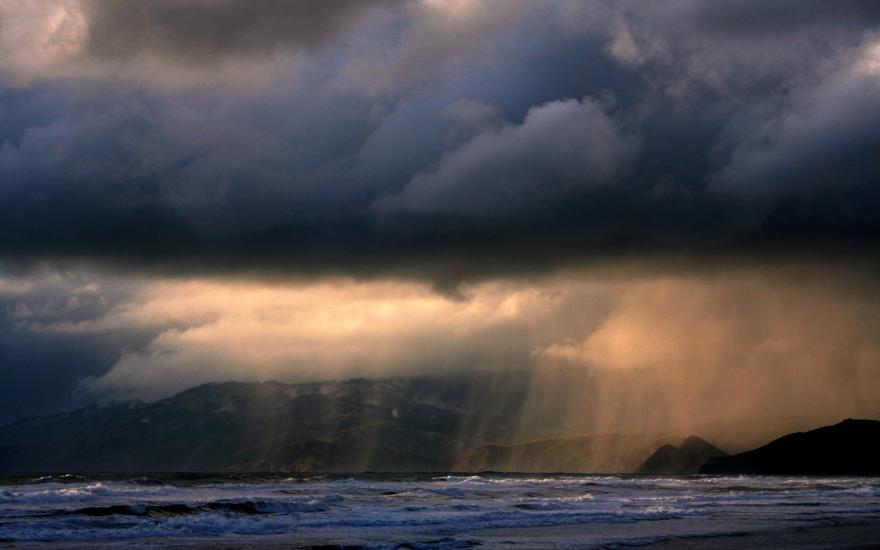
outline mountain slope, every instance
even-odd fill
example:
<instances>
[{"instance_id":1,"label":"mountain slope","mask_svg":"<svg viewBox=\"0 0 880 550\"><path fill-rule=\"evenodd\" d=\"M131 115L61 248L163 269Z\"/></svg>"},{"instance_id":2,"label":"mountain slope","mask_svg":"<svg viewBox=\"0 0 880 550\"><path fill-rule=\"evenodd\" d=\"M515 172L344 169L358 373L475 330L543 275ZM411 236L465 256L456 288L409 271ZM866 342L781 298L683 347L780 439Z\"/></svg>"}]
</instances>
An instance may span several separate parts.
<instances>
[{"instance_id":1,"label":"mountain slope","mask_svg":"<svg viewBox=\"0 0 880 550\"><path fill-rule=\"evenodd\" d=\"M725 452L708 442L696 436L691 436L684 440L679 447L668 444L661 446L646 460L636 469L636 473L655 474L671 474L676 475L697 473L700 467L713 457L719 457L728 456Z\"/></svg>"},{"instance_id":2,"label":"mountain slope","mask_svg":"<svg viewBox=\"0 0 880 550\"><path fill-rule=\"evenodd\" d=\"M462 457L456 465L456 470L469 471L561 472L582 473L614 473L631 472L650 454L651 450L666 441L661 434L596 434L536 441L515 445L486 445Z\"/></svg>"},{"instance_id":3,"label":"mountain slope","mask_svg":"<svg viewBox=\"0 0 880 550\"><path fill-rule=\"evenodd\" d=\"M780 474L803 475L880 475L880 422L872 420L857 420L849 419L832 426L827 426L807 432L801 432L787 435L757 449L736 455L712 459L700 469L700 473L719 474Z\"/></svg>"},{"instance_id":4,"label":"mountain slope","mask_svg":"<svg viewBox=\"0 0 880 550\"><path fill-rule=\"evenodd\" d=\"M525 398L529 380L507 372L502 378L486 372L457 377L357 380L303 384L261 383L234 383L206 384L152 404L134 403L93 406L49 417L29 419L0 429L0 471L38 472L57 471L279 471L448 470L457 455L488 441L509 441L517 429L515 412ZM494 388L490 401L485 399L489 387Z\"/></svg>"}]
</instances>

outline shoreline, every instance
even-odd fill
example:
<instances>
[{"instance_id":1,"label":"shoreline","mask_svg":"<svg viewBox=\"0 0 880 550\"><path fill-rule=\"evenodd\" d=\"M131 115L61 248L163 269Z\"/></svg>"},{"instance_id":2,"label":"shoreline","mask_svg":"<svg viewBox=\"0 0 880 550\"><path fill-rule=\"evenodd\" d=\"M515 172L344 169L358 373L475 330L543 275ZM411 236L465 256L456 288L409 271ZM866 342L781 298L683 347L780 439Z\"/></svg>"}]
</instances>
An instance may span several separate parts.
<instances>
[{"instance_id":1,"label":"shoreline","mask_svg":"<svg viewBox=\"0 0 880 550\"><path fill-rule=\"evenodd\" d=\"M702 548L744 549L764 548L880 549L880 515L825 525L794 526L771 529L713 531L706 525L691 520L643 521L633 524L589 523L547 527L508 528L476 530L442 536L427 536L405 530L368 534L344 533L329 537L327 533L255 536L237 536L193 538L155 538L102 541L98 540L69 542L0 542L0 549L39 549L56 548L60 550L114 549L135 547L146 550L234 550L330 550L337 549L356 550L386 546L392 548L497 548L514 547L520 550L539 550L551 548L581 549L635 547L664 549L671 548L697 549Z\"/></svg>"}]
</instances>

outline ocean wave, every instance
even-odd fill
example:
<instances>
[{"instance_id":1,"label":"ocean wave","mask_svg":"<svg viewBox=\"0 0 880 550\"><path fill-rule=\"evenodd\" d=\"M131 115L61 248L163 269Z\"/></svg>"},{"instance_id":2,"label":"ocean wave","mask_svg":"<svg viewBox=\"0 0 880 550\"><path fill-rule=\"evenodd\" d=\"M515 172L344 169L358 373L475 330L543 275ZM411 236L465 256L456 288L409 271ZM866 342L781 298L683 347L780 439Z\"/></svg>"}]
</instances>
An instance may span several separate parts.
<instances>
[{"instance_id":1,"label":"ocean wave","mask_svg":"<svg viewBox=\"0 0 880 550\"><path fill-rule=\"evenodd\" d=\"M332 504L342 501L343 497L336 495L329 495L322 498L299 501L270 501L248 500L222 501L193 504L178 503L145 505L141 504L87 507L74 510L70 513L95 517L102 517L115 515L144 517L182 516L210 512L250 515L267 514L284 514L318 512L328 511Z\"/></svg>"},{"instance_id":2,"label":"ocean wave","mask_svg":"<svg viewBox=\"0 0 880 550\"><path fill-rule=\"evenodd\" d=\"M390 535L416 549L410 538L397 536L401 533L418 533L446 548L460 548L467 536L444 540L451 533L466 533L483 529L532 528L584 524L641 524L683 519L714 531L738 521L754 522L755 517L770 518L777 524L815 523L830 518L863 518L880 513L876 496L880 481L854 478L820 479L712 478L648 478L632 476L447 476L442 479L419 478L333 477L303 485L297 475L288 480L280 475L273 483L261 479L250 482L238 478L187 485L155 484L165 479L160 475L121 480L66 483L55 481L7 486L0 490L0 539L19 541L83 541L271 535L325 536L334 541L343 532L363 541L375 536L386 541Z\"/></svg>"},{"instance_id":3,"label":"ocean wave","mask_svg":"<svg viewBox=\"0 0 880 550\"><path fill-rule=\"evenodd\" d=\"M83 485L75 486L53 483L53 488L45 484L39 486L44 488L37 490L26 489L17 491L7 490L0 492L0 502L19 502L37 504L58 504L90 501L114 497L141 498L147 496L167 496L180 493L181 489L165 486L140 486L127 483L113 483L96 482Z\"/></svg>"},{"instance_id":4,"label":"ocean wave","mask_svg":"<svg viewBox=\"0 0 880 550\"><path fill-rule=\"evenodd\" d=\"M521 502L511 505L515 508L523 510L538 511L552 511L570 509L570 507L565 505L566 504L556 501L530 501L526 502Z\"/></svg>"},{"instance_id":5,"label":"ocean wave","mask_svg":"<svg viewBox=\"0 0 880 550\"><path fill-rule=\"evenodd\" d=\"M84 476L76 474L59 474L55 475L47 475L38 477L31 480L31 483L37 484L42 483L74 483L88 481L88 479Z\"/></svg>"},{"instance_id":6,"label":"ocean wave","mask_svg":"<svg viewBox=\"0 0 880 550\"><path fill-rule=\"evenodd\" d=\"M374 545L366 545L362 546L363 550L382 550L395 549L430 550L462 550L482 546L481 542L476 540L460 539L449 537L437 539L430 539L423 541L413 541L407 540L388 544Z\"/></svg>"}]
</instances>

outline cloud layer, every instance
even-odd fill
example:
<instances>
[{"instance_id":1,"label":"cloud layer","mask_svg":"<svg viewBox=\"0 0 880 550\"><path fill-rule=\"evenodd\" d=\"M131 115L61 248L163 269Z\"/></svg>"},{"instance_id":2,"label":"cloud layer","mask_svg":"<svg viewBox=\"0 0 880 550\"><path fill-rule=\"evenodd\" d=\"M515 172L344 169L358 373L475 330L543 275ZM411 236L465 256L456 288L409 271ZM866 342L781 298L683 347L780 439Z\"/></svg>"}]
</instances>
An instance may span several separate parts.
<instances>
[{"instance_id":1,"label":"cloud layer","mask_svg":"<svg viewBox=\"0 0 880 550\"><path fill-rule=\"evenodd\" d=\"M365 2L207 2L149 1L131 10L83 0L4 0L0 6L0 105L0 238L6 262L79 261L179 272L238 271L410 276L449 286L469 279L522 272L539 263L553 269L622 253L816 255L841 251L872 257L880 227L878 179L878 12L873 3L708 2L674 1L654 6L632 3L459 1ZM511 249L521 250L521 262L511 260Z\"/></svg>"},{"instance_id":2,"label":"cloud layer","mask_svg":"<svg viewBox=\"0 0 880 550\"><path fill-rule=\"evenodd\" d=\"M229 77L228 83L234 82L235 71L243 78L260 74L247 65L267 63L279 71L300 53L315 49L351 27L360 16L383 4L402 6L406 1L388 0L342 0L331 4L313 0L257 0L250 2L235 0L149 0L132 5L86 0L53 0L46 2L27 0L4 0L0 5L0 50L4 54L6 67L22 79L38 79L84 75L103 78L125 77L162 83L195 83L197 78L210 79L220 71ZM272 63L286 56L287 62Z\"/></svg>"},{"instance_id":3,"label":"cloud layer","mask_svg":"<svg viewBox=\"0 0 880 550\"><path fill-rule=\"evenodd\" d=\"M636 147L635 140L625 134L594 100L550 102L530 109L521 125L504 127L479 134L463 145L447 154L431 172L418 174L399 194L380 200L376 206L382 212L428 213L466 216L490 222L552 209L567 200L608 184L632 161Z\"/></svg>"}]
</instances>

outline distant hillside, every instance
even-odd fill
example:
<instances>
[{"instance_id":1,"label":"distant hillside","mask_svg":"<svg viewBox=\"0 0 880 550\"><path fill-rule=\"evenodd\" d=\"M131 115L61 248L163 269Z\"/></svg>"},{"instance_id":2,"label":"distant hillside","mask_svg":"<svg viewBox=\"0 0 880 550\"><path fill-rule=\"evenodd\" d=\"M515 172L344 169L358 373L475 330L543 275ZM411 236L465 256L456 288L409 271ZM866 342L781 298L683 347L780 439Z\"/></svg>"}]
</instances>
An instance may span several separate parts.
<instances>
[{"instance_id":1,"label":"distant hillside","mask_svg":"<svg viewBox=\"0 0 880 550\"><path fill-rule=\"evenodd\" d=\"M663 445L658 449L636 469L636 473L653 474L695 474L710 458L728 456L725 452L712 444L696 436L691 436L686 439L677 447L670 444Z\"/></svg>"},{"instance_id":2,"label":"distant hillside","mask_svg":"<svg viewBox=\"0 0 880 550\"><path fill-rule=\"evenodd\" d=\"M700 473L723 474L845 475L880 475L880 422L872 420L857 420L849 419L832 426L827 426L807 432L790 434L754 450L731 456L712 459L700 469Z\"/></svg>"},{"instance_id":3,"label":"distant hillside","mask_svg":"<svg viewBox=\"0 0 880 550\"><path fill-rule=\"evenodd\" d=\"M0 429L0 471L38 472L57 471L384 471L448 470L459 455L488 441L511 441L517 429L517 414L526 398L529 378L521 373L478 373L464 376L358 380L302 384L262 383L224 383L203 385L154 403L129 403L89 407L48 417L29 419Z\"/></svg>"},{"instance_id":4,"label":"distant hillside","mask_svg":"<svg viewBox=\"0 0 880 550\"><path fill-rule=\"evenodd\" d=\"M667 441L661 434L592 434L583 436L535 441L516 445L486 445L464 456L456 465L456 470L467 471L563 472L598 473L610 473L631 472L648 457L652 450Z\"/></svg>"},{"instance_id":5,"label":"distant hillside","mask_svg":"<svg viewBox=\"0 0 880 550\"><path fill-rule=\"evenodd\" d=\"M807 417L779 417L713 423L658 433L641 433L635 432L596 434L546 439L511 445L490 444L476 449L462 457L455 465L456 469L464 471L561 472L604 473L622 473L635 472L660 447L665 445L674 446L694 432L703 438L719 442L719 447L732 449L736 452L756 447L798 428L820 426L819 419ZM691 468L692 474L702 465L704 460Z\"/></svg>"}]
</instances>

